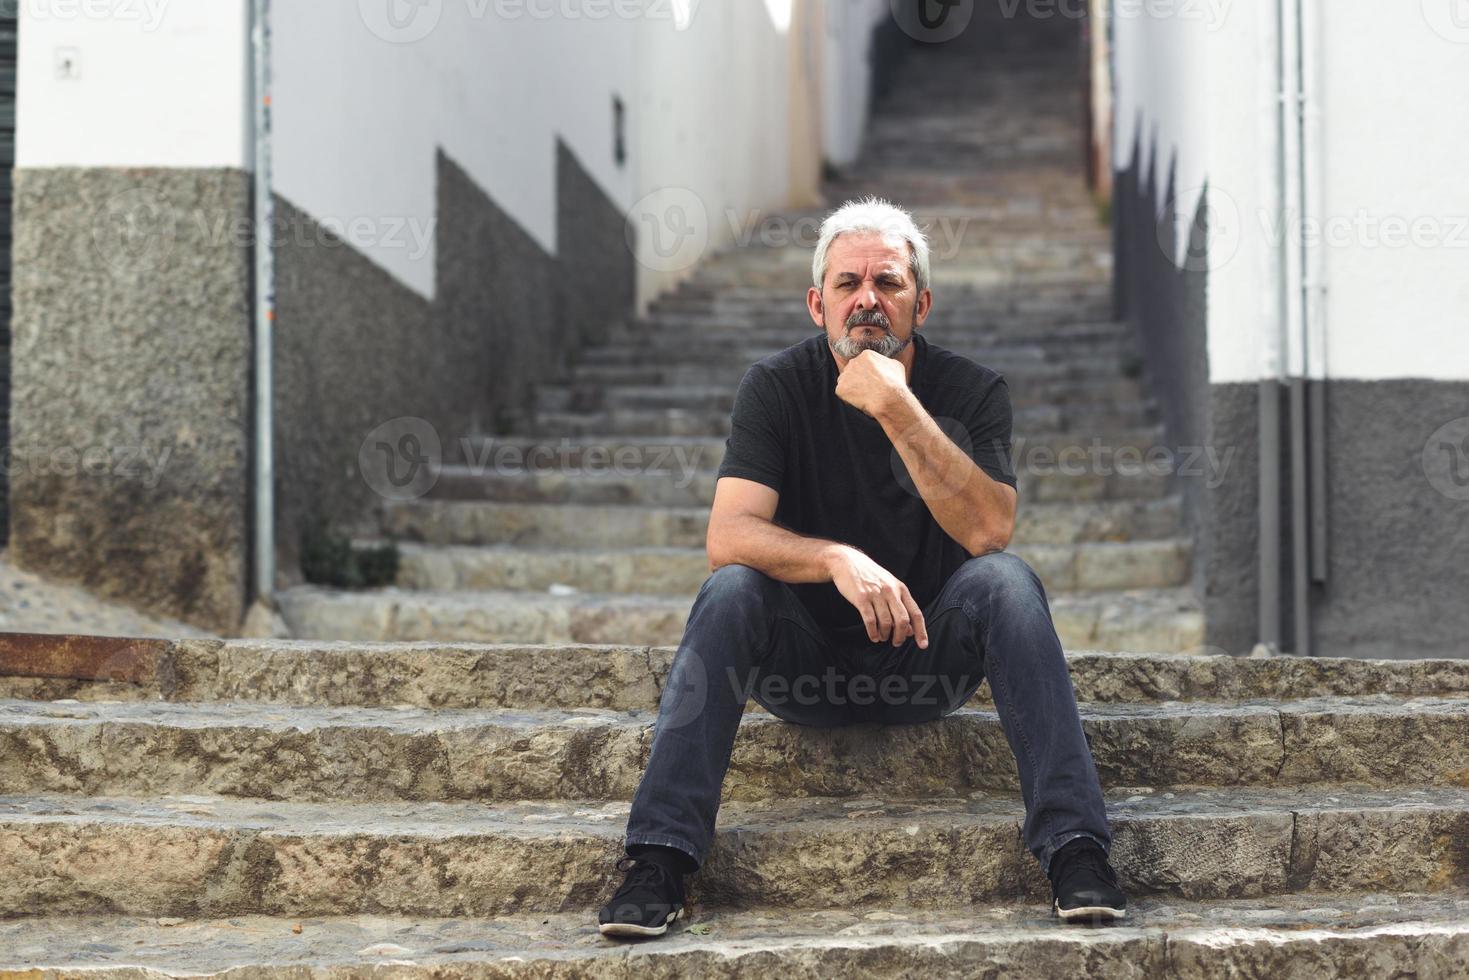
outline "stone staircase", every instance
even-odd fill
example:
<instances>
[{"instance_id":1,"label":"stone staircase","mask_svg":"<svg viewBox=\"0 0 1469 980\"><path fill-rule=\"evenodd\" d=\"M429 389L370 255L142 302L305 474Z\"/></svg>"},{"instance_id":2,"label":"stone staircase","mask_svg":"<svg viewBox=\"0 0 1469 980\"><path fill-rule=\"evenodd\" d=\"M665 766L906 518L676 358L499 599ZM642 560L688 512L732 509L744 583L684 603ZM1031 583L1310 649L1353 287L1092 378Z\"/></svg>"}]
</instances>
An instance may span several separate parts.
<instances>
[{"instance_id":1,"label":"stone staircase","mask_svg":"<svg viewBox=\"0 0 1469 980\"><path fill-rule=\"evenodd\" d=\"M1170 474L1047 463L1093 446L1141 453L1163 439L1126 326L1110 321L1108 243L1077 173L1074 60L1057 19L925 52L878 107L861 165L829 186L830 199L881 192L963 232L948 253L935 241L937 309L926 335L1006 373L1014 400L1020 523L1012 546L1045 580L1113 821L1113 860L1132 899L1128 924L1103 930L1061 926L1046 916L1047 885L1021 842L1017 775L985 686L965 709L933 725L818 730L782 724L752 705L737 740L713 855L692 884L692 920L655 944L617 945L596 934L595 910L611 889L629 802L645 760L660 689L705 565L704 532L734 386L748 363L813 331L801 308L809 250L761 245L711 257L687 283L582 358L573 376L540 392L539 414L526 431L469 443L423 499L384 507L381 531L405 542L397 587L363 594L302 587L281 597L296 640L177 640L132 647L148 666L136 682L0 677L0 967L30 976L444 977L1207 976L1469 976L1469 661L1203 656L1180 499Z\"/></svg>"},{"instance_id":2,"label":"stone staircase","mask_svg":"<svg viewBox=\"0 0 1469 980\"><path fill-rule=\"evenodd\" d=\"M1013 763L986 694L938 724L821 731L785 725L752 707L738 739L713 856L693 882L691 924L656 943L627 948L597 935L593 910L606 895L672 647L186 640L149 643L150 666L138 683L7 678L0 682L0 911L0 968L53 968L26 976L133 977L240 971L240 977L343 975L374 965L397 976L794 976L952 974L1179 976L1462 975L1469 961L1469 661L1384 661L1071 652L1069 664L1114 824L1114 861L1133 899L1129 924L1102 930L1060 926L1045 918L1046 884L1018 836L1022 813Z\"/></svg>"},{"instance_id":3,"label":"stone staircase","mask_svg":"<svg viewBox=\"0 0 1469 980\"><path fill-rule=\"evenodd\" d=\"M860 163L826 189L831 203L870 192L891 196L930 227L936 301L924 335L1006 374L1011 392L1020 505L1011 549L1036 567L1047 587L1059 634L1067 648L1141 651L1198 649L1203 639L1201 614L1191 588L1192 550L1171 465L1146 455L1164 441L1156 407L1136 378L1139 355L1130 326L1112 320L1110 231L1100 221L1080 174L1079 123L1068 23L976 28L969 48L951 44L915 55L873 117ZM446 442L447 461L428 495L383 506L381 532L398 540L404 557L396 587L367 593L301 586L279 597L291 635L302 638L677 645L694 596L709 571L702 546L736 385L751 362L816 333L804 307L814 235L826 208L767 215L761 230L788 233L786 245L758 231L751 244L710 256L681 287L655 301L645 316L615 327L607 344L582 351L570 378L539 388L536 415L521 432Z\"/></svg>"}]
</instances>

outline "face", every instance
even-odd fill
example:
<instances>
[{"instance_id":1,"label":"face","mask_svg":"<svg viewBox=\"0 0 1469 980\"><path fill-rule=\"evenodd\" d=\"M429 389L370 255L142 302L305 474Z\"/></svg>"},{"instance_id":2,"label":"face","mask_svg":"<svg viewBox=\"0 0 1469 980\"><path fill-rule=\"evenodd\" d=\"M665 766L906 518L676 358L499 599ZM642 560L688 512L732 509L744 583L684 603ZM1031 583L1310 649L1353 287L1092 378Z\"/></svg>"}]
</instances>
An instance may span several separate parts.
<instances>
[{"instance_id":1,"label":"face","mask_svg":"<svg viewBox=\"0 0 1469 980\"><path fill-rule=\"evenodd\" d=\"M913 333L923 324L931 305L931 291L919 292L909 267L909 249L905 240L866 232L841 234L829 245L826 275L822 290L812 287L808 293L808 308L814 321L825 329L830 347L843 360L851 359L868 348L890 357L898 357L909 344Z\"/></svg>"}]
</instances>

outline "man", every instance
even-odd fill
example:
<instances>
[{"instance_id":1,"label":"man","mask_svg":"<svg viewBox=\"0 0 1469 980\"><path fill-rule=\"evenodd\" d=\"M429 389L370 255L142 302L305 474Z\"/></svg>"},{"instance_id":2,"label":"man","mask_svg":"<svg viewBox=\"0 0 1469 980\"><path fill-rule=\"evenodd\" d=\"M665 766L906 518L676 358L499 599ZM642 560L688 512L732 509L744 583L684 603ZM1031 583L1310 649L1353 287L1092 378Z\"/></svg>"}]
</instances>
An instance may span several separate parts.
<instances>
[{"instance_id":1,"label":"man","mask_svg":"<svg viewBox=\"0 0 1469 980\"><path fill-rule=\"evenodd\" d=\"M807 310L824 332L753 364L737 389L726 453L719 470L706 541L711 573L696 598L661 701L648 766L633 801L627 828L623 883L598 915L601 933L622 937L661 935L683 909L683 877L703 864L712 840L720 793L747 694L784 721L817 726L931 721L960 708L987 675L1004 733L1017 762L1025 808L1024 840L1053 884L1053 910L1064 919L1109 920L1124 917L1126 900L1107 861L1111 838L1100 788L1042 583L1026 562L1007 551L1017 513L1008 389L1002 375L927 341L917 333L932 307L927 241L906 212L878 198L843 205L824 221L816 249ZM773 676L792 697L762 696L760 679ZM857 698L858 679L884 697Z\"/></svg>"}]
</instances>

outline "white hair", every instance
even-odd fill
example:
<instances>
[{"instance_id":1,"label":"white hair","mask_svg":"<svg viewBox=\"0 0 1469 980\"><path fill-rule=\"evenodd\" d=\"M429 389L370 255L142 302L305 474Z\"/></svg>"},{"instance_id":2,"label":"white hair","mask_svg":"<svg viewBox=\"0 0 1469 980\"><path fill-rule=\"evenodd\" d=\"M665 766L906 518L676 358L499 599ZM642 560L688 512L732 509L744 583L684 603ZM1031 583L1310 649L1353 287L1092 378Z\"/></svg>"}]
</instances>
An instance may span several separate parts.
<instances>
[{"instance_id":1,"label":"white hair","mask_svg":"<svg viewBox=\"0 0 1469 980\"><path fill-rule=\"evenodd\" d=\"M910 248L909 266L919 292L928 288L930 275L929 248L925 234L918 228L909 212L881 198L869 196L859 200L847 201L823 221L812 262L813 282L818 291L824 287L830 245L837 236L844 233L874 232L888 238L902 238Z\"/></svg>"}]
</instances>

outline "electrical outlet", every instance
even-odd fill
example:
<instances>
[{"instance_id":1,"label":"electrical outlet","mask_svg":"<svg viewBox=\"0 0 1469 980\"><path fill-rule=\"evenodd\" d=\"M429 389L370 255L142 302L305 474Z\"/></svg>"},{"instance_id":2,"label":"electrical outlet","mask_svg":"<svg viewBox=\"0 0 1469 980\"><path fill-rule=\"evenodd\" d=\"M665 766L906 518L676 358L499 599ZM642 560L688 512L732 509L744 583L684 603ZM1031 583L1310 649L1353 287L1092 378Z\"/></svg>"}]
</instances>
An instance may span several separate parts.
<instances>
[{"instance_id":1,"label":"electrical outlet","mask_svg":"<svg viewBox=\"0 0 1469 980\"><path fill-rule=\"evenodd\" d=\"M57 80L75 80L80 78L80 50L75 47L62 47L55 49L55 59L54 57L55 76Z\"/></svg>"}]
</instances>

